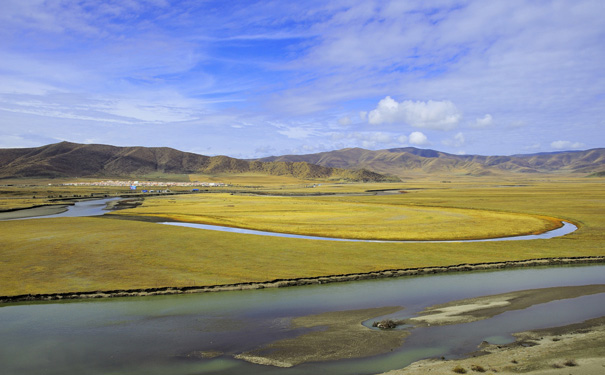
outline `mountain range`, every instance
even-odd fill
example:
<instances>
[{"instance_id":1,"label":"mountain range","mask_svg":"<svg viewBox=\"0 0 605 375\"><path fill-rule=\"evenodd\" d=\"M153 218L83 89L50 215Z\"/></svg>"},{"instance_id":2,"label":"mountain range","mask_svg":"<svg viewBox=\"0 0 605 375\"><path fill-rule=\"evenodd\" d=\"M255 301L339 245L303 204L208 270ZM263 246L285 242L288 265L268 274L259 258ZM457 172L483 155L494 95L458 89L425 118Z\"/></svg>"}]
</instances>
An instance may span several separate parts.
<instances>
[{"instance_id":1,"label":"mountain range","mask_svg":"<svg viewBox=\"0 0 605 375\"><path fill-rule=\"evenodd\" d=\"M246 160L222 156L206 156L164 147L120 147L107 145L62 142L34 148L16 148L0 149L0 178L17 178L26 177L49 178L76 177L126 177L165 174L222 174L253 173L290 176L305 179L327 179L357 181L386 181L423 174L450 174L480 176L513 173L575 173L600 176L605 175L605 148L600 148L583 151L572 151L504 156L456 155L428 149L419 149L411 147L388 149L375 151L358 148L349 148L333 151L303 155L288 155Z\"/></svg>"},{"instance_id":2,"label":"mountain range","mask_svg":"<svg viewBox=\"0 0 605 375\"><path fill-rule=\"evenodd\" d=\"M600 148L583 151L570 151L504 156L456 155L428 149L420 149L411 147L373 151L359 148L349 148L333 151L303 155L287 155L263 158L257 160L264 161L284 161L295 162L304 161L309 163L328 167L345 168L364 168L378 173L387 174L403 177L413 175L430 173L472 175L477 176L507 173L557 173L562 172L585 173L602 173L605 169L605 148Z\"/></svg>"},{"instance_id":3,"label":"mountain range","mask_svg":"<svg viewBox=\"0 0 605 375\"><path fill-rule=\"evenodd\" d=\"M140 177L148 175L195 174L217 174L254 173L291 176L303 179L328 179L358 181L385 181L393 178L366 170L343 169L321 166L304 162L290 162L286 161L266 162L237 159L225 156L207 156L185 152L165 147L120 147L108 145L61 142L40 147L30 148L0 149L0 178L20 178L25 177L48 178L81 177Z\"/></svg>"}]
</instances>

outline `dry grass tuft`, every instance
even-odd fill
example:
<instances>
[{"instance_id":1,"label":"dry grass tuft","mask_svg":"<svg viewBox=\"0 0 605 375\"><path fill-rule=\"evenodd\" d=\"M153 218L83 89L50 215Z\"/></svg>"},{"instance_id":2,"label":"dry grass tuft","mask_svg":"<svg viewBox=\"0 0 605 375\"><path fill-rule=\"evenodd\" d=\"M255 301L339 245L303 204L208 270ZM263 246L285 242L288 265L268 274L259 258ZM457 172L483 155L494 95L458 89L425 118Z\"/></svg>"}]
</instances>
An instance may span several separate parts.
<instances>
[{"instance_id":1,"label":"dry grass tuft","mask_svg":"<svg viewBox=\"0 0 605 375\"><path fill-rule=\"evenodd\" d=\"M452 370L454 373L463 374L467 373L467 370L459 365L455 367Z\"/></svg>"}]
</instances>

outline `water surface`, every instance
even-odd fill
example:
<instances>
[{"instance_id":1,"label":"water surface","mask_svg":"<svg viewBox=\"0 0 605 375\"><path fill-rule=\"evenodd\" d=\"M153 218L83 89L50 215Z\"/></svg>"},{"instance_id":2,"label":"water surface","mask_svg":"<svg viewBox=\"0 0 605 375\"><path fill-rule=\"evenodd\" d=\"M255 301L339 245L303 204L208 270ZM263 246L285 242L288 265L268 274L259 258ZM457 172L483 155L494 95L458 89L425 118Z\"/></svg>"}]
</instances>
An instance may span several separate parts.
<instances>
[{"instance_id":1,"label":"water surface","mask_svg":"<svg viewBox=\"0 0 605 375\"><path fill-rule=\"evenodd\" d=\"M549 239L566 235L573 232L579 228L573 224L562 220L563 226L559 228L543 233L534 235L526 235L469 240L426 240L422 241L410 240L374 240L352 239L312 236L274 232L262 231L239 228L194 223L180 222L162 222L161 224L193 228L207 230L222 231L234 233L292 238L318 240L336 241L357 242L399 243L441 243L464 242L510 241L517 240Z\"/></svg>"},{"instance_id":2,"label":"water surface","mask_svg":"<svg viewBox=\"0 0 605 375\"><path fill-rule=\"evenodd\" d=\"M0 362L3 374L290 374L328 373L333 374L373 374L404 366L413 361L430 356L454 357L472 351L485 339L508 341L512 332L566 324L605 315L605 293L533 306L525 310L508 312L487 320L454 326L415 328L402 347L391 353L371 358L320 363L310 363L287 369L282 369L251 364L233 359L234 355L301 332L290 329L289 322L293 317L332 311L388 306L405 306L396 318L410 317L427 306L465 298L536 288L605 283L605 266L577 266L526 269L423 276L287 288L199 294L44 303L23 303L0 306ZM212 350L226 353L214 359L187 358L191 352Z\"/></svg>"}]
</instances>

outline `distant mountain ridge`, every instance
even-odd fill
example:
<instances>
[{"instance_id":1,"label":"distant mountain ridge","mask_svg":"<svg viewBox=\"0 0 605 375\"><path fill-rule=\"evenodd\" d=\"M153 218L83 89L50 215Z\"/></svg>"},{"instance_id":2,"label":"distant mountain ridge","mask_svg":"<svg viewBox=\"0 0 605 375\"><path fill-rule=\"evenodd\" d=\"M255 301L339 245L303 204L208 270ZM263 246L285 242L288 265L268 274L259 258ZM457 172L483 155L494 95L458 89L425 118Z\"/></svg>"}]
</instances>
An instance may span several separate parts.
<instances>
[{"instance_id":1,"label":"distant mountain ridge","mask_svg":"<svg viewBox=\"0 0 605 375\"><path fill-rule=\"evenodd\" d=\"M166 147L120 147L108 145L61 142L34 148L0 149L0 178L38 177L43 178L74 177L123 177L156 174L227 174L252 172L273 175L291 176L303 179L337 179L353 181L387 181L395 179L387 176L405 177L434 173L478 176L495 175L507 173L552 173L565 172L582 173L600 176L605 175L605 148L599 148L582 151L568 151L505 156L456 155L434 150L409 147L373 151L360 148L351 148L305 155L283 155L250 160L237 159L226 156L207 156L181 151Z\"/></svg>"},{"instance_id":2,"label":"distant mountain ridge","mask_svg":"<svg viewBox=\"0 0 605 375\"><path fill-rule=\"evenodd\" d=\"M271 175L283 175L306 179L338 179L356 181L386 181L388 177L366 170L358 170L340 169L312 164L303 161L297 162L280 161L274 162L250 161L223 156L207 156L180 151L165 147L123 147L95 144L78 144L67 141L35 148L0 149L0 178L36 177L41 178L80 177L105 177L138 176L153 174L227 174L253 172Z\"/></svg>"},{"instance_id":3,"label":"distant mountain ridge","mask_svg":"<svg viewBox=\"0 0 605 375\"><path fill-rule=\"evenodd\" d=\"M504 156L458 155L427 149L420 149L412 147L404 147L374 151L358 148L349 148L333 151L302 155L287 155L262 158L257 160L264 161L284 161L297 162L302 161L323 166L342 168L362 168L383 174L389 174L401 177L412 174L431 173L450 173L481 176L508 172L519 173L552 173L556 172L597 173L605 171L605 148L599 148L582 151L565 151L559 152Z\"/></svg>"}]
</instances>

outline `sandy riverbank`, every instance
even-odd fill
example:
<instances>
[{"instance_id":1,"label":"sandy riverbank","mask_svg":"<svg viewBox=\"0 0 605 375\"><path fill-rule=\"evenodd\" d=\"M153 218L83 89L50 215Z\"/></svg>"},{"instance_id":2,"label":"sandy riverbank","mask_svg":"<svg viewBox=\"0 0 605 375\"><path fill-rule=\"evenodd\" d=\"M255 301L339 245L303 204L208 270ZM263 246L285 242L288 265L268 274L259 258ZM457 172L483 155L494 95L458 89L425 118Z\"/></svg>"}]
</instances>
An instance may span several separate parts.
<instances>
[{"instance_id":1,"label":"sandy riverbank","mask_svg":"<svg viewBox=\"0 0 605 375\"><path fill-rule=\"evenodd\" d=\"M468 358L457 360L446 360L433 359L418 361L403 369L387 372L382 375L403 375L446 374L467 373L471 374L480 373L505 375L521 373L531 375L600 375L605 373L605 316L583 322L562 327L530 331L515 334L517 340L513 343L506 345L492 345L484 343L479 346L479 351Z\"/></svg>"},{"instance_id":2,"label":"sandy riverbank","mask_svg":"<svg viewBox=\"0 0 605 375\"><path fill-rule=\"evenodd\" d=\"M47 206L42 206L24 209L15 210L11 211L0 212L0 220L24 219L29 218L41 216L55 215L64 212L68 210L67 205L45 205Z\"/></svg>"}]
</instances>

